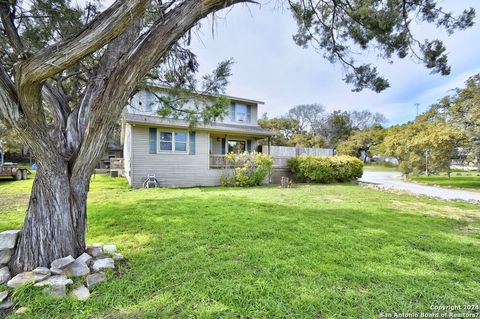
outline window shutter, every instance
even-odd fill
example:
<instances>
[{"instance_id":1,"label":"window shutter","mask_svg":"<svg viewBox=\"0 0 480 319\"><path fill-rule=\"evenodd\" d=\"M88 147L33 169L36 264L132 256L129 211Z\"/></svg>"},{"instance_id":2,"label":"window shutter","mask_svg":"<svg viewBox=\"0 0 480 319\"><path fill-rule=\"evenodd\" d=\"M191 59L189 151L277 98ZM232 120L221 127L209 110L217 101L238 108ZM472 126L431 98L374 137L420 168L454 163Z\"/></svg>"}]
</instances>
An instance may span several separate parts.
<instances>
[{"instance_id":1,"label":"window shutter","mask_svg":"<svg viewBox=\"0 0 480 319\"><path fill-rule=\"evenodd\" d=\"M246 144L247 152L251 152L252 150L251 151L252 146L252 142L251 140L247 140L247 146Z\"/></svg>"},{"instance_id":2,"label":"window shutter","mask_svg":"<svg viewBox=\"0 0 480 319\"><path fill-rule=\"evenodd\" d=\"M152 112L152 106L153 98L152 100L153 94L151 92L147 91L145 91L145 108L144 108L146 112Z\"/></svg>"},{"instance_id":3,"label":"window shutter","mask_svg":"<svg viewBox=\"0 0 480 319\"><path fill-rule=\"evenodd\" d=\"M233 103L231 103L230 107L230 111L229 116L230 114L230 119L231 121L235 121L235 104Z\"/></svg>"},{"instance_id":4,"label":"window shutter","mask_svg":"<svg viewBox=\"0 0 480 319\"><path fill-rule=\"evenodd\" d=\"M251 119L251 105L247 105L247 110L246 121L247 123L251 123L252 122Z\"/></svg>"},{"instance_id":5,"label":"window shutter","mask_svg":"<svg viewBox=\"0 0 480 319\"><path fill-rule=\"evenodd\" d=\"M226 142L226 139L224 138L222 138L222 154L226 154L226 144L225 146Z\"/></svg>"},{"instance_id":6,"label":"window shutter","mask_svg":"<svg viewBox=\"0 0 480 319\"><path fill-rule=\"evenodd\" d=\"M149 128L149 154L156 154L157 152L157 129L155 128Z\"/></svg>"},{"instance_id":7,"label":"window shutter","mask_svg":"<svg viewBox=\"0 0 480 319\"><path fill-rule=\"evenodd\" d=\"M195 155L195 144L196 132L194 131L190 131L189 134L189 155Z\"/></svg>"}]
</instances>

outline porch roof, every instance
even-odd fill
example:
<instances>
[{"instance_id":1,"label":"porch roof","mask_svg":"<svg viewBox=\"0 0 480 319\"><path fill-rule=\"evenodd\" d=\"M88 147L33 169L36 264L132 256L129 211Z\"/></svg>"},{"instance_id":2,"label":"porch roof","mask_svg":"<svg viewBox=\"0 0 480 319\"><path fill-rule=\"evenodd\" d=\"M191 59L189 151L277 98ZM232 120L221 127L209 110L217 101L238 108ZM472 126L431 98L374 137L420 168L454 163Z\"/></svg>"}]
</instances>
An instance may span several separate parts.
<instances>
[{"instance_id":1,"label":"porch roof","mask_svg":"<svg viewBox=\"0 0 480 319\"><path fill-rule=\"evenodd\" d=\"M195 130L200 130L205 131L223 133L221 132L230 133L238 133L251 136L266 137L273 136L275 133L269 130L261 128L260 126L254 125L241 125L221 123L214 122L216 123L207 124L199 123L195 126ZM125 113L125 119L127 123L148 126L156 126L178 128L189 129L189 123L183 120L164 118L158 116L144 115L139 114Z\"/></svg>"}]
</instances>

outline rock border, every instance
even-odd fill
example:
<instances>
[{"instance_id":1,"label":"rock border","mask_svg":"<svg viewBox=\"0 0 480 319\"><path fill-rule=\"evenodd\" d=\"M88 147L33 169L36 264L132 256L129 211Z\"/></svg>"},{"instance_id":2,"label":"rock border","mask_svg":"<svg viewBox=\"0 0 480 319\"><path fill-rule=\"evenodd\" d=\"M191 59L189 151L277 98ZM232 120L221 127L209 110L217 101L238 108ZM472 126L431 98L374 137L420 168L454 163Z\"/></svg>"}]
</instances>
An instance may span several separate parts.
<instances>
[{"instance_id":1,"label":"rock border","mask_svg":"<svg viewBox=\"0 0 480 319\"><path fill-rule=\"evenodd\" d=\"M20 230L8 230L0 233L0 285L6 283L7 287L11 289L16 289L24 286L28 284L32 284L37 287L43 287L43 293L54 298L62 298L68 295L80 301L84 301L88 299L92 290L99 284L106 279L105 271L109 269L115 269L115 262L119 262L124 260L123 255L117 252L117 247L112 244L95 243L87 247L86 252L75 258L69 255L55 260L51 263L49 268L45 267L38 267L31 271L20 273L13 277L8 267L8 263L15 248ZM13 311L14 304L9 290L0 291L0 313ZM69 286L72 286L74 282L71 278L82 281L69 291ZM17 311L28 311L27 307L20 307Z\"/></svg>"}]
</instances>

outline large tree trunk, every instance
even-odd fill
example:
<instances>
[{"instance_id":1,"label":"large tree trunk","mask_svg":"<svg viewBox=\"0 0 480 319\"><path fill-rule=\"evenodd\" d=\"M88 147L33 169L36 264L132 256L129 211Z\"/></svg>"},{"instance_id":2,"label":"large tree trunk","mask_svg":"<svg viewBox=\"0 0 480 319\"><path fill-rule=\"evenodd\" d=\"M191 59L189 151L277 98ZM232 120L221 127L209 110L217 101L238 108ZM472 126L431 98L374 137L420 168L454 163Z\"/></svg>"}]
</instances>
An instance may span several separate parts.
<instances>
[{"instance_id":1,"label":"large tree trunk","mask_svg":"<svg viewBox=\"0 0 480 319\"><path fill-rule=\"evenodd\" d=\"M13 274L34 269L39 266L48 267L53 260L71 255L76 257L85 251L85 246L86 196L88 187L88 180L80 181L76 178L73 183L69 175L68 162L62 162L55 167L45 167L40 165L36 175L24 224L18 243L16 251L9 265Z\"/></svg>"}]
</instances>

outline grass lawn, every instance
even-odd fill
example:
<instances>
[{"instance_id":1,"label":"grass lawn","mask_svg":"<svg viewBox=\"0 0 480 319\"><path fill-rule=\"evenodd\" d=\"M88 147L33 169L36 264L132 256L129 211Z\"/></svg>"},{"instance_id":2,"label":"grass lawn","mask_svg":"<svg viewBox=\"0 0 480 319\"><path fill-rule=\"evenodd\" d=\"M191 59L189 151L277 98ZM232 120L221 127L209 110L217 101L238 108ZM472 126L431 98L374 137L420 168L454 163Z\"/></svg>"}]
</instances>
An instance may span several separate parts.
<instances>
[{"instance_id":1,"label":"grass lawn","mask_svg":"<svg viewBox=\"0 0 480 319\"><path fill-rule=\"evenodd\" d=\"M95 288L90 299L83 303L70 299L54 300L43 296L37 289L30 287L16 293L17 304L30 307L24 318L378 318L380 312L431 312L430 305L459 305L478 304L480 296L480 207L472 204L417 198L412 196L383 193L351 184L335 185L298 185L294 188L261 187L248 189L214 187L210 188L131 190L123 180L97 175L93 181L89 197L88 242L115 243L128 261L109 274L108 280ZM31 180L15 182L0 180L0 231L21 226Z\"/></svg>"},{"instance_id":2,"label":"grass lawn","mask_svg":"<svg viewBox=\"0 0 480 319\"><path fill-rule=\"evenodd\" d=\"M372 163L365 163L364 166L364 170L367 171L399 171L398 167L396 166L382 164Z\"/></svg>"},{"instance_id":3,"label":"grass lawn","mask_svg":"<svg viewBox=\"0 0 480 319\"><path fill-rule=\"evenodd\" d=\"M480 177L477 172L464 172L460 173L456 172L452 172L450 179L446 174L438 175L432 175L428 176L424 175L413 176L409 177L411 180L422 183L432 185L436 185L444 187L460 188L471 189L480 189Z\"/></svg>"}]
</instances>

